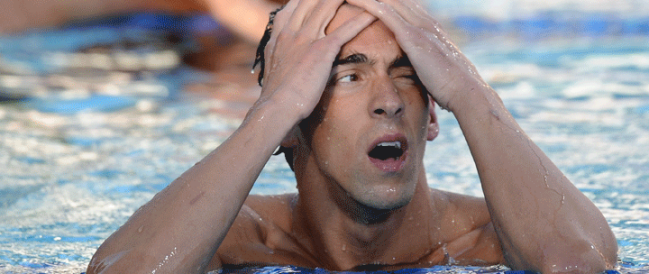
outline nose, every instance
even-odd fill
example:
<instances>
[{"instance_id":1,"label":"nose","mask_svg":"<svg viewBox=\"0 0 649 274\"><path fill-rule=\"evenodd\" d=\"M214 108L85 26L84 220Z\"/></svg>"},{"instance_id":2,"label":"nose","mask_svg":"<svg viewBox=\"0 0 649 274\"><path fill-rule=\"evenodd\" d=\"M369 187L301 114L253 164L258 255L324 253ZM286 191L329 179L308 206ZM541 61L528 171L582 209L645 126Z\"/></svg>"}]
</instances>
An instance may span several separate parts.
<instances>
[{"instance_id":1,"label":"nose","mask_svg":"<svg viewBox=\"0 0 649 274\"><path fill-rule=\"evenodd\" d=\"M387 76L376 82L373 86L372 97L369 110L372 117L381 118L379 117L392 118L398 117L403 114L405 105L400 93L393 83L389 76Z\"/></svg>"}]
</instances>

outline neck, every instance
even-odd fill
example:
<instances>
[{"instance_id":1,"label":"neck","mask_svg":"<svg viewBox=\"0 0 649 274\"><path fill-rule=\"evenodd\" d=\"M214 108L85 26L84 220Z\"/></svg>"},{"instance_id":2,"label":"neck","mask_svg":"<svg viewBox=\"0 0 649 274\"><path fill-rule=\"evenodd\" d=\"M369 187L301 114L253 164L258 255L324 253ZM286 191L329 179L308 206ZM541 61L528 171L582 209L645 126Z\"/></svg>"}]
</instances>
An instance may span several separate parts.
<instances>
[{"instance_id":1,"label":"neck","mask_svg":"<svg viewBox=\"0 0 649 274\"><path fill-rule=\"evenodd\" d=\"M339 193L328 184L308 182L310 188L300 188L300 197L293 214L293 229L297 236L318 261L323 263L322 267L341 270L366 270L361 268L374 265L385 266L412 263L429 254L432 249L430 230L435 220L425 174L422 167L418 180L415 193L410 202L399 209L383 210L369 207L352 200L349 196Z\"/></svg>"}]
</instances>

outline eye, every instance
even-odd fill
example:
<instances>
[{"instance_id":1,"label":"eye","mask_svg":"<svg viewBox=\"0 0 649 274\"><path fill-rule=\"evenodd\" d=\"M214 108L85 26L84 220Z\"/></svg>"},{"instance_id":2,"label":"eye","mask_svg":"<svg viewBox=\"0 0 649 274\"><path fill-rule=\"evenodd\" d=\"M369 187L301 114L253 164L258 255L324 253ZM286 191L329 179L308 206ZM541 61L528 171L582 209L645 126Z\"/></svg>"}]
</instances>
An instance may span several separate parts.
<instances>
[{"instance_id":1,"label":"eye","mask_svg":"<svg viewBox=\"0 0 649 274\"><path fill-rule=\"evenodd\" d=\"M351 82L356 81L358 80L358 76L355 74L349 74L341 77L336 80L337 83L347 83Z\"/></svg>"},{"instance_id":2,"label":"eye","mask_svg":"<svg viewBox=\"0 0 649 274\"><path fill-rule=\"evenodd\" d=\"M354 72L353 74L348 74L338 78L337 80L336 78L336 83L349 83L353 82L358 81L358 74L357 76Z\"/></svg>"},{"instance_id":3,"label":"eye","mask_svg":"<svg viewBox=\"0 0 649 274\"><path fill-rule=\"evenodd\" d=\"M411 69L399 68L401 69L396 69L390 73L391 78L399 82L411 84L415 84L418 80L418 77L414 70L415 69Z\"/></svg>"}]
</instances>

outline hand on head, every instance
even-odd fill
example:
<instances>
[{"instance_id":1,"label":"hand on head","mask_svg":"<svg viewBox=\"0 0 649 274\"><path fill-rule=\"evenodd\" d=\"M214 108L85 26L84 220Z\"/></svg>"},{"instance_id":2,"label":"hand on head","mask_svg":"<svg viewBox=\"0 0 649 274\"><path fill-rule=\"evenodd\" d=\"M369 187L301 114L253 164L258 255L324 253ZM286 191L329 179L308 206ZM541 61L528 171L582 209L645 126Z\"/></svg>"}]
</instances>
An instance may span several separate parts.
<instances>
[{"instance_id":1,"label":"hand on head","mask_svg":"<svg viewBox=\"0 0 649 274\"><path fill-rule=\"evenodd\" d=\"M337 9L343 4L344 0L292 0L275 16L272 33L264 51L265 64L262 95L256 104L262 104L270 100L281 103L292 109L297 111L297 122L307 117L317 105L326 86L333 63L342 46L353 38L366 27L372 23L377 18L367 13L362 13L350 19L341 27L325 35L325 30L336 13Z\"/></svg>"},{"instance_id":2,"label":"hand on head","mask_svg":"<svg viewBox=\"0 0 649 274\"><path fill-rule=\"evenodd\" d=\"M403 51L410 57L412 64L425 87L442 108L453 110L452 103L457 94L478 86L486 86L485 82L478 74L474 66L447 37L446 33L440 28L439 23L428 14L425 5L418 0L351 0L344 2L340 0L329 1L325 0L293 0L288 3L284 9L277 14L272 35L266 48L267 76L265 81L269 86L266 91L275 90L281 85L289 85L301 94L312 99L303 105L306 111L301 115L307 115L319 98L319 94L325 87L331 65L341 46L353 38L376 18L383 22L394 34ZM345 25L326 35L325 30L342 4L349 4L364 9L364 12L349 20ZM302 91L304 83L309 83L310 93ZM289 72L292 77L285 77Z\"/></svg>"},{"instance_id":3,"label":"hand on head","mask_svg":"<svg viewBox=\"0 0 649 274\"><path fill-rule=\"evenodd\" d=\"M477 86L486 86L485 82L478 74L474 66L448 38L447 34L443 31L438 22L429 15L424 4L418 0L349 0L348 3L361 7L384 23L395 35L397 41L403 50L410 58L412 64L424 85L439 105L444 109L453 110L453 101L457 94L471 89Z\"/></svg>"}]
</instances>

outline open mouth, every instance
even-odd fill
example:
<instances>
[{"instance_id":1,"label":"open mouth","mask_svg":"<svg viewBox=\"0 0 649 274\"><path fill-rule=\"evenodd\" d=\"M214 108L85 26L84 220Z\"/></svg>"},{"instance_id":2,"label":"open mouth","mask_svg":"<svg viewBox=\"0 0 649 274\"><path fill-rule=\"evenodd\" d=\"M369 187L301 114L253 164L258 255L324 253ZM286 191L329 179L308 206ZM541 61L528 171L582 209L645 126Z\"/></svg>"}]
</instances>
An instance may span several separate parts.
<instances>
[{"instance_id":1,"label":"open mouth","mask_svg":"<svg viewBox=\"0 0 649 274\"><path fill-rule=\"evenodd\" d=\"M371 162L382 171L389 172L395 172L400 170L403 166L405 162L407 147L407 142L404 136L387 136L377 140L368 152L368 156Z\"/></svg>"},{"instance_id":2,"label":"open mouth","mask_svg":"<svg viewBox=\"0 0 649 274\"><path fill-rule=\"evenodd\" d=\"M382 161L393 158L393 159L397 159L402 156L404 152L402 148L402 143L399 141L393 141L391 142L381 142L376 145L368 154L369 158L374 158Z\"/></svg>"}]
</instances>

